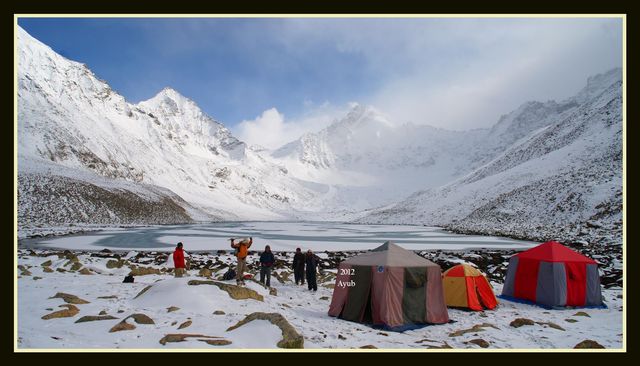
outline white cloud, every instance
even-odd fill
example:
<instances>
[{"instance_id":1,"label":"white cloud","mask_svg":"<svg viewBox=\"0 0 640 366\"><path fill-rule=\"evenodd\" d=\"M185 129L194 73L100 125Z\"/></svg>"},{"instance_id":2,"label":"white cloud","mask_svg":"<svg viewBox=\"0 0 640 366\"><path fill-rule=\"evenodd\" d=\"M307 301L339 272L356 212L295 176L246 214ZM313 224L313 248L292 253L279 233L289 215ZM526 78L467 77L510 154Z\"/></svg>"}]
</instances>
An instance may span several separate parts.
<instances>
[{"instance_id":1,"label":"white cloud","mask_svg":"<svg viewBox=\"0 0 640 366\"><path fill-rule=\"evenodd\" d=\"M380 81L380 87L370 91L360 102L373 105L385 112L396 122L412 121L452 129L466 129L492 126L500 116L531 100L559 100L573 95L584 86L588 77L622 65L622 19L590 18L486 19L370 19L320 20L294 19L287 23L287 33L283 39L294 52L304 52L309 45L333 43L336 52L360 55L362 62L360 66Z\"/></svg>"},{"instance_id":2,"label":"white cloud","mask_svg":"<svg viewBox=\"0 0 640 366\"><path fill-rule=\"evenodd\" d=\"M241 140L252 145L258 145L270 149L276 149L284 145L297 139L307 132L316 132L328 126L338 118L341 118L347 111L348 106L342 107L335 107L326 102L320 105L316 105L307 99L304 103L307 110L301 117L290 120L286 120L284 115L275 108L267 109L259 116L252 120L245 120L236 125L234 129L234 134Z\"/></svg>"}]
</instances>

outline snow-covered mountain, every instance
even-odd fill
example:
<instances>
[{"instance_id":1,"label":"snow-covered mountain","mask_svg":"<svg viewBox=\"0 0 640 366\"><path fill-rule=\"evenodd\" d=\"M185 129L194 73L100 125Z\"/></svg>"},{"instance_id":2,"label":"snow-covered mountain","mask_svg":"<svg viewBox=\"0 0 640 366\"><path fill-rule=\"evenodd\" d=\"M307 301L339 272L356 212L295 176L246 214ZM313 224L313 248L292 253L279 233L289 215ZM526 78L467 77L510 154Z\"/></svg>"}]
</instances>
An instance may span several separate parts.
<instances>
[{"instance_id":1,"label":"snow-covered mountain","mask_svg":"<svg viewBox=\"0 0 640 366\"><path fill-rule=\"evenodd\" d=\"M418 124L399 124L371 106L357 105L343 118L317 133L309 133L273 152L241 142L226 127L206 114L192 101L168 87L149 100L132 105L83 65L66 59L19 28L18 33L18 217L20 230L43 226L85 223L102 224L140 224L219 220L280 219L344 220L364 216L360 222L440 225L459 230L535 238L540 237L593 238L613 232L612 241L620 242L622 167L621 69L589 78L586 87L575 96L562 101L529 102L501 117L494 127L467 131L450 131L427 126L428 115Z\"/></svg>"},{"instance_id":2,"label":"snow-covered mountain","mask_svg":"<svg viewBox=\"0 0 640 366\"><path fill-rule=\"evenodd\" d=\"M544 239L581 240L622 244L622 92L621 69L616 69L604 74L590 78L586 87L576 96L562 103L527 103L516 111L504 117L489 132L488 139L499 140L506 133L517 137L525 129L530 131L487 163L461 178L443 186L419 191L401 202L378 211L360 220L364 222L409 223L446 226L455 230Z\"/></svg>"},{"instance_id":3,"label":"snow-covered mountain","mask_svg":"<svg viewBox=\"0 0 640 366\"><path fill-rule=\"evenodd\" d=\"M428 126L408 123L400 125L392 122L384 115L371 106L356 105L343 119L316 133L309 133L273 152L272 157L285 166L291 174L298 178L327 185L333 196L329 199L324 196L323 201L336 207L349 207L360 210L393 202L420 188L442 185L471 170L470 165L481 135L473 131L449 131Z\"/></svg>"},{"instance_id":4,"label":"snow-covered mountain","mask_svg":"<svg viewBox=\"0 0 640 366\"><path fill-rule=\"evenodd\" d=\"M18 123L19 189L22 226L37 225L37 220L25 213L47 200L52 217L60 218L54 223L63 224L69 215L55 210L64 210L64 202L69 196L88 198L86 185L59 184L54 194L45 189L52 176L58 181L80 181L106 189L105 179L117 180L122 186L106 188L119 198L129 195L145 196L155 202L171 200L177 221L227 219L279 219L295 204L309 199L313 192L288 176L286 169L269 161L233 136L228 129L202 112L194 102L168 87L151 99L137 104L131 104L94 75L85 65L65 59L19 28L18 35ZM135 221L132 217L119 215L114 207L108 206L105 210L112 209L112 223ZM98 213L93 209L83 213L87 222L91 222ZM85 192L78 196L77 187L85 187ZM75 194L66 189L75 186ZM136 190L131 190L131 183L136 183ZM186 214L178 208L189 209ZM69 217L69 223L78 221Z\"/></svg>"},{"instance_id":5,"label":"snow-covered mountain","mask_svg":"<svg viewBox=\"0 0 640 366\"><path fill-rule=\"evenodd\" d=\"M350 207L355 210L363 210L386 205L401 200L413 192L447 184L467 174L489 162L519 140L571 113L580 105L575 97L562 102L530 102L502 117L492 128L478 129L467 131L453 131L435 128L425 124L395 123L371 106L355 106L343 119L316 133L309 133L273 152L272 157L285 166L292 175L304 180L322 183L330 187L328 194L321 198L327 208Z\"/></svg>"}]
</instances>

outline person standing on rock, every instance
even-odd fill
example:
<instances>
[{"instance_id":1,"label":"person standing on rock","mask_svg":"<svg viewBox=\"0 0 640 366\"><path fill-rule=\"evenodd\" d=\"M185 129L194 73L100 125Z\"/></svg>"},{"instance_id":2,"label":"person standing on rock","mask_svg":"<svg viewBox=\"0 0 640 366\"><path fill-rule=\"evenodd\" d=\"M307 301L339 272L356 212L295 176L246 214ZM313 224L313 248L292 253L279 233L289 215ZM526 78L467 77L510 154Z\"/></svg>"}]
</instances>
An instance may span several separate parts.
<instances>
[{"instance_id":1,"label":"person standing on rock","mask_svg":"<svg viewBox=\"0 0 640 366\"><path fill-rule=\"evenodd\" d=\"M316 274L316 269L319 263L319 258L311 252L310 248L306 254L305 258L306 270L306 274L308 286L309 290L317 291Z\"/></svg>"},{"instance_id":2,"label":"person standing on rock","mask_svg":"<svg viewBox=\"0 0 640 366\"><path fill-rule=\"evenodd\" d=\"M182 277L186 272L185 257L185 253L183 249L183 243L179 242L177 245L175 250L173 254L174 270L175 277Z\"/></svg>"},{"instance_id":3,"label":"person standing on rock","mask_svg":"<svg viewBox=\"0 0 640 366\"><path fill-rule=\"evenodd\" d=\"M260 262L261 266L260 271L260 282L268 287L270 287L271 270L275 262L274 254L272 253L269 245L266 244L264 252L260 256ZM266 283L264 282L266 278Z\"/></svg>"},{"instance_id":4,"label":"person standing on rock","mask_svg":"<svg viewBox=\"0 0 640 366\"><path fill-rule=\"evenodd\" d=\"M237 260L236 277L236 281L238 285L244 285L244 272L246 269L246 258L248 254L248 250L252 244L252 236L247 240L246 238L238 243L234 243L236 239L231 238L231 247L237 250Z\"/></svg>"},{"instance_id":5,"label":"person standing on rock","mask_svg":"<svg viewBox=\"0 0 640 366\"><path fill-rule=\"evenodd\" d=\"M294 271L294 276L296 285L300 284L304 285L305 281L304 277L305 271L305 255L302 253L300 248L297 248L293 260L292 268Z\"/></svg>"}]
</instances>

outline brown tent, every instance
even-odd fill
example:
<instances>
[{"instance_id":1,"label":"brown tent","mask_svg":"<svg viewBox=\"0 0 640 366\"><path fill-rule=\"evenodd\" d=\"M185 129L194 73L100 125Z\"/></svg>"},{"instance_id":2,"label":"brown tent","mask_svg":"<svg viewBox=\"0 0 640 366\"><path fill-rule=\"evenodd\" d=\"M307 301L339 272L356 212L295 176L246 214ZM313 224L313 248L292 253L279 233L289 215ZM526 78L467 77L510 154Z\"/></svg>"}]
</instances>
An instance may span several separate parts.
<instances>
[{"instance_id":1,"label":"brown tent","mask_svg":"<svg viewBox=\"0 0 640 366\"><path fill-rule=\"evenodd\" d=\"M371 324L393 330L406 330L425 324L436 324L447 323L449 319L444 298L440 266L389 241L370 252L349 259L339 264L329 315L352 321Z\"/></svg>"}]
</instances>

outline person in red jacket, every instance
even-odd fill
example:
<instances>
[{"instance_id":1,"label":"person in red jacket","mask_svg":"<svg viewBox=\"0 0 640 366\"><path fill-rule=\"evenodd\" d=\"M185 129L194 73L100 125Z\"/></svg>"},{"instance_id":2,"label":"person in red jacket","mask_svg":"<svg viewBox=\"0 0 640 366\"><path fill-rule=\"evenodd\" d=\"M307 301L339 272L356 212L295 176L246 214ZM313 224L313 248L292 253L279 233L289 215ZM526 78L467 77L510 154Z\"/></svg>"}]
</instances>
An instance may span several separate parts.
<instances>
[{"instance_id":1,"label":"person in red jacket","mask_svg":"<svg viewBox=\"0 0 640 366\"><path fill-rule=\"evenodd\" d=\"M186 269L185 260L185 254L183 248L183 243L179 242L176 247L176 249L173 254L173 258L175 270L174 269L175 277L182 277L185 273Z\"/></svg>"}]
</instances>

